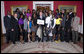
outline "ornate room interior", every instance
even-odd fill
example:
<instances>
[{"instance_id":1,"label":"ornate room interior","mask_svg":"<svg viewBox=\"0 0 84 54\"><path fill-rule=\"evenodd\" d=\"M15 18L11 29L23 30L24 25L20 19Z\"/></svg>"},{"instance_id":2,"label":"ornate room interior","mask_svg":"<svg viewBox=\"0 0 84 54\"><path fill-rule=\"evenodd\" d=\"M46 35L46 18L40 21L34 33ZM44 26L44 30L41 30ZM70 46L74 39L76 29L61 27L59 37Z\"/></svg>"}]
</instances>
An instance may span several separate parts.
<instances>
[{"instance_id":1,"label":"ornate room interior","mask_svg":"<svg viewBox=\"0 0 84 54\"><path fill-rule=\"evenodd\" d=\"M83 1L1 1L1 52L4 53L83 53ZM49 10L51 10L55 11L57 8L61 10L61 8L65 7L66 9L66 5L67 6L73 9L73 12L77 12L77 16L81 17L80 18L80 22L78 32L79 32L79 36L78 41L80 41L76 44L71 43L73 42L69 43L63 42L58 43L52 42L39 42L41 43L35 42L22 44L17 42L17 44L15 45L11 44L11 42L8 44L4 43L6 42L6 36L5 38L6 33L6 29L5 29L3 20L5 20L3 18L6 14L7 16L7 11L8 9L11 13L12 14L14 13L12 12L16 9L13 9L18 7L19 5L19 8L25 8L25 10L30 9L31 12L33 9L37 10L41 9L42 10L46 10L47 9L49 13Z\"/></svg>"}]
</instances>

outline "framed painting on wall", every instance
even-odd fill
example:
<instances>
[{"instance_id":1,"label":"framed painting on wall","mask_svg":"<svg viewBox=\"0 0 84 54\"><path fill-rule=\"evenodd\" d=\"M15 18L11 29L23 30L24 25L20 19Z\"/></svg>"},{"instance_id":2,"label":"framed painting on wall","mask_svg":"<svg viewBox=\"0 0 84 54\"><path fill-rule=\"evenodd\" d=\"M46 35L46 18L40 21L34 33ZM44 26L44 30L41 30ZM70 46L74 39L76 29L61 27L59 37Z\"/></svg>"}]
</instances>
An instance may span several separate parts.
<instances>
[{"instance_id":1,"label":"framed painting on wall","mask_svg":"<svg viewBox=\"0 0 84 54\"><path fill-rule=\"evenodd\" d=\"M13 15L16 9L17 9L18 7L21 12L24 8L25 12L28 8L28 6L26 5L15 5L11 6L11 11L12 15Z\"/></svg>"},{"instance_id":2,"label":"framed painting on wall","mask_svg":"<svg viewBox=\"0 0 84 54\"><path fill-rule=\"evenodd\" d=\"M76 5L59 5L58 8L61 12L63 10L61 9L66 9L66 12L69 12L70 9L72 9L72 12L76 12Z\"/></svg>"}]
</instances>

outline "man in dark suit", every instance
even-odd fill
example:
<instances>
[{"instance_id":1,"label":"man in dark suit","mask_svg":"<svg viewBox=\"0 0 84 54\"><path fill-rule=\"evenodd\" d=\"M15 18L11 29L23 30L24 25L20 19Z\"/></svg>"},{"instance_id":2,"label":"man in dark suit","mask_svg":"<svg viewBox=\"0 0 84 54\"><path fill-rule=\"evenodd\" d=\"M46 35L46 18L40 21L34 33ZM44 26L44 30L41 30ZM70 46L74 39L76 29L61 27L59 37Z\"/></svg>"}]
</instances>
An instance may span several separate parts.
<instances>
[{"instance_id":1,"label":"man in dark suit","mask_svg":"<svg viewBox=\"0 0 84 54\"><path fill-rule=\"evenodd\" d=\"M7 42L5 43L9 43L10 39L11 34L10 36L11 32L11 27L10 23L12 16L8 10L7 12L7 16L4 17L4 24L6 31L6 38Z\"/></svg>"},{"instance_id":2,"label":"man in dark suit","mask_svg":"<svg viewBox=\"0 0 84 54\"><path fill-rule=\"evenodd\" d=\"M11 40L13 43L14 45L15 43L15 42L18 38L18 33L19 35L18 31L19 33L19 26L18 22L17 13L15 13L13 18L11 20L11 31L12 37L11 35Z\"/></svg>"},{"instance_id":3,"label":"man in dark suit","mask_svg":"<svg viewBox=\"0 0 84 54\"><path fill-rule=\"evenodd\" d=\"M74 16L74 12L73 14L72 9L70 9L69 16L71 20Z\"/></svg>"},{"instance_id":4,"label":"man in dark suit","mask_svg":"<svg viewBox=\"0 0 84 54\"><path fill-rule=\"evenodd\" d=\"M45 17L44 19L43 14L41 10L39 13L38 19L43 20L45 20ZM37 26L41 26L42 30L42 41L43 43L44 35L43 33L44 25L39 25Z\"/></svg>"},{"instance_id":5,"label":"man in dark suit","mask_svg":"<svg viewBox=\"0 0 84 54\"><path fill-rule=\"evenodd\" d=\"M74 12L73 14L72 9L70 9L69 15L70 19L70 23L71 25L71 21L74 17ZM70 39L72 42L72 32L70 27Z\"/></svg>"}]
</instances>

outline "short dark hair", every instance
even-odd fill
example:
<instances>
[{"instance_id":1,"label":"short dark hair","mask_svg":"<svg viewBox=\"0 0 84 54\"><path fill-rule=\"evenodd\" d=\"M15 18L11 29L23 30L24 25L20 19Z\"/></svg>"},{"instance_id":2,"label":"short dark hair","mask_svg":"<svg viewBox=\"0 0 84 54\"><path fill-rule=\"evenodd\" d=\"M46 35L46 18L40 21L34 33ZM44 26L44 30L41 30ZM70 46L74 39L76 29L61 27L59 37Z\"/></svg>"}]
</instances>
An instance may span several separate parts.
<instances>
[{"instance_id":1,"label":"short dark hair","mask_svg":"<svg viewBox=\"0 0 84 54\"><path fill-rule=\"evenodd\" d=\"M56 9L56 11L59 11L59 9Z\"/></svg>"},{"instance_id":2,"label":"short dark hair","mask_svg":"<svg viewBox=\"0 0 84 54\"><path fill-rule=\"evenodd\" d=\"M20 9L18 8L16 8L16 13L17 11L18 10Z\"/></svg>"},{"instance_id":3,"label":"short dark hair","mask_svg":"<svg viewBox=\"0 0 84 54\"><path fill-rule=\"evenodd\" d=\"M16 12L14 12L14 15L18 13Z\"/></svg>"},{"instance_id":4,"label":"short dark hair","mask_svg":"<svg viewBox=\"0 0 84 54\"><path fill-rule=\"evenodd\" d=\"M59 12L59 9L57 9L55 10Z\"/></svg>"}]
</instances>

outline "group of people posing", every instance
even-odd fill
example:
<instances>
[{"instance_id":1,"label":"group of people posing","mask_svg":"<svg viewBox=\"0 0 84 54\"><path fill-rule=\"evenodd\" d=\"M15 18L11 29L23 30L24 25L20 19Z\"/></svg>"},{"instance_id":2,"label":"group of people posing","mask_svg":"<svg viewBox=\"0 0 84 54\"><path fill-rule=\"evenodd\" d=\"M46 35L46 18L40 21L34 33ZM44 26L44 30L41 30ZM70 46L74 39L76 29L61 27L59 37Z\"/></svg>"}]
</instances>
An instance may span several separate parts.
<instances>
[{"instance_id":1,"label":"group of people posing","mask_svg":"<svg viewBox=\"0 0 84 54\"><path fill-rule=\"evenodd\" d=\"M46 42L50 41L52 42L55 41L57 42L62 41L60 42L67 41L65 42L74 41L72 42L77 43L79 35L78 37L78 27L80 19L76 14L77 13L73 13L71 8L70 11L71 12L66 12L66 9L61 10L63 11L59 11L59 8L58 10L57 8L55 12L51 10L47 11L49 10L40 10L42 9L38 10L34 10L33 8L32 12L32 14L29 8L26 12L24 9L21 11L20 11L18 7L12 16L8 10L7 14L8 12L7 16L4 17L4 25L6 29L6 40L8 44L10 40L12 42L13 42L14 45L16 42L16 41L20 41L22 43L29 42L33 41L31 42L34 42L38 40L38 42L43 41L41 42L46 41ZM44 20L44 25L38 24L37 25L37 20L39 20L37 19Z\"/></svg>"}]
</instances>

